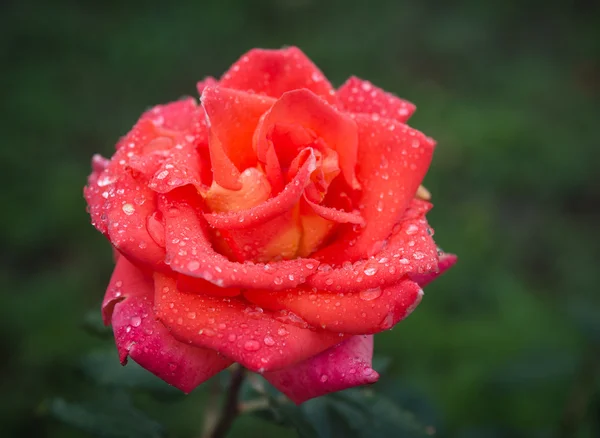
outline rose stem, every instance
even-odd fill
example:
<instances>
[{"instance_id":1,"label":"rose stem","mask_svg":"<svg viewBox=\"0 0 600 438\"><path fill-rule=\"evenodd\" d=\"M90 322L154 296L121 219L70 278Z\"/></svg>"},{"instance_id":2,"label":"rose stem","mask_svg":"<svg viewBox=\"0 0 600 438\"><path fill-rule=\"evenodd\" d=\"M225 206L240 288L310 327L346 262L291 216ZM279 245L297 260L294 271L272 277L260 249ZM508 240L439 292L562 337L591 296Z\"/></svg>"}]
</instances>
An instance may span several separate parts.
<instances>
[{"instance_id":1,"label":"rose stem","mask_svg":"<svg viewBox=\"0 0 600 438\"><path fill-rule=\"evenodd\" d=\"M242 384L245 378L245 369L240 366L235 366L231 372L232 374L230 384L227 393L225 401L222 408L220 416L212 432L207 435L207 438L224 438L227 434L233 423L233 422L240 412L240 408L238 398Z\"/></svg>"}]
</instances>

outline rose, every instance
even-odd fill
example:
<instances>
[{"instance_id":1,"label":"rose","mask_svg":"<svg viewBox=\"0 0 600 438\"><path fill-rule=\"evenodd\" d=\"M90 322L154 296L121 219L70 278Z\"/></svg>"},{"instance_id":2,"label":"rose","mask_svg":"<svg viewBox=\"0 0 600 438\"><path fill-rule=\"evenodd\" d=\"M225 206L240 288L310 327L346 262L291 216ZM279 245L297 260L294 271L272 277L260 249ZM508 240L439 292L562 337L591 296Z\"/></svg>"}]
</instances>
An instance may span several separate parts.
<instances>
[{"instance_id":1,"label":"rose","mask_svg":"<svg viewBox=\"0 0 600 438\"><path fill-rule=\"evenodd\" d=\"M455 256L439 254L424 214L431 208L427 193L420 185L432 158L434 141L405 124L416 107L358 78L351 78L336 91L311 61L297 47L280 50L252 50L235 63L219 81L209 77L199 83L200 105L192 98L154 107L143 115L130 132L118 142L116 151L110 161L95 155L85 195L93 225L111 241L118 261L102 306L104 322L112 325L122 363L129 357L164 380L187 392L234 362L262 375L297 403L322 394L376 381L379 375L371 368L373 334L390 328L409 314L422 299L422 286L454 263Z\"/></svg>"}]
</instances>

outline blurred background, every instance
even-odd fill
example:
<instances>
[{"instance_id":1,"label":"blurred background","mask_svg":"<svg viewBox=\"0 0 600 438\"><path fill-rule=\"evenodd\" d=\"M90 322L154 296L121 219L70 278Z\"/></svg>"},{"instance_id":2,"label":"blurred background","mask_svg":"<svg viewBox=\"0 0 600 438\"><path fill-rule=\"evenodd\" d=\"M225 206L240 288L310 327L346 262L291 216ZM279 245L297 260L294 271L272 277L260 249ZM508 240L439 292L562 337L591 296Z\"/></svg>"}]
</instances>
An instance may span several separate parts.
<instances>
[{"instance_id":1,"label":"blurred background","mask_svg":"<svg viewBox=\"0 0 600 438\"><path fill-rule=\"evenodd\" d=\"M600 5L590 0L485 2L474 0L449 2L284 0L147 2L3 1L0 10L2 173L0 230L2 241L0 276L4 295L0 309L0 437L71 437L90 436L49 416L48 400L61 396L65 400L92 399L100 394L83 364L106 367L88 355L113 348L112 340L91 333L112 268L110 246L90 225L82 194L93 152L110 157L116 141L148 106L195 94L195 82L207 75L218 76L249 48L299 45L337 87L352 73L416 103L418 110L410 124L438 140L438 148L425 184L433 194L435 209L429 214L440 247L459 255L459 265L428 288L418 311L391 331L376 336L376 355L390 359L386 380L374 388L388 391L428 424L434 424L439 437L600 437L600 302L598 292L600 249L600 185L596 174L600 159L597 129L600 112ZM167 402L140 395L135 404L164 423L173 437L198 436L204 394L202 388L186 398L172 394ZM231 436L293 437L295 432L246 417L237 422Z\"/></svg>"}]
</instances>

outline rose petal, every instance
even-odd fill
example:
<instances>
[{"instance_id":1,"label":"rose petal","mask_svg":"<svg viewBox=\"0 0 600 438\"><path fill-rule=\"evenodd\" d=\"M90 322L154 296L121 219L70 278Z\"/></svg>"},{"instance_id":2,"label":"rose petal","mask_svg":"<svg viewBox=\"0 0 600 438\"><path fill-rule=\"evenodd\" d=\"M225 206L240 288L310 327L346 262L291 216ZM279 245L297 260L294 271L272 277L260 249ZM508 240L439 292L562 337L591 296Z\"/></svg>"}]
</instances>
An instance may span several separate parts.
<instances>
[{"instance_id":1,"label":"rose petal","mask_svg":"<svg viewBox=\"0 0 600 438\"><path fill-rule=\"evenodd\" d=\"M330 292L295 289L288 291L245 291L244 296L250 301L260 306L274 311L285 309L295 313L312 325L331 331L352 334L370 334L389 329L412 312L421 299L423 292L416 282L405 279L394 285L383 288L377 287L362 290L358 292Z\"/></svg>"},{"instance_id":2,"label":"rose petal","mask_svg":"<svg viewBox=\"0 0 600 438\"><path fill-rule=\"evenodd\" d=\"M198 94L201 95L206 87L213 87L218 86L219 83L214 77L208 76L202 80L198 82L197 81L196 87Z\"/></svg>"},{"instance_id":3,"label":"rose petal","mask_svg":"<svg viewBox=\"0 0 600 438\"><path fill-rule=\"evenodd\" d=\"M251 370L260 372L277 369L291 365L321 352L342 340L337 333L317 331L283 323L275 319L273 315L235 299L210 297L205 295L185 293L177 289L175 279L162 274L155 274L156 300L155 307L158 318L166 325L177 339L201 347L213 349Z\"/></svg>"},{"instance_id":4,"label":"rose petal","mask_svg":"<svg viewBox=\"0 0 600 438\"><path fill-rule=\"evenodd\" d=\"M172 269L177 272L193 277L202 278L220 287L263 288L278 290L294 287L304 282L307 276L316 270L318 263L310 259L299 259L274 262L268 264L242 263L232 262L222 255L215 252L208 237L208 227L202 216L201 212L195 207L191 206L187 202L161 195L159 199L159 207L165 219L167 258ZM182 247L181 242L186 243Z\"/></svg>"},{"instance_id":5,"label":"rose petal","mask_svg":"<svg viewBox=\"0 0 600 438\"><path fill-rule=\"evenodd\" d=\"M348 212L334 208L314 203L305 197L304 199L307 204L321 217L328 220L338 223L346 223L355 224L359 225L364 226L364 220L358 212Z\"/></svg>"},{"instance_id":6,"label":"rose petal","mask_svg":"<svg viewBox=\"0 0 600 438\"><path fill-rule=\"evenodd\" d=\"M340 263L348 260L353 261L371 256L377 253L408 206L427 171L432 157L434 145L431 140L418 131L396 121L385 119L375 120L365 115L357 115L355 119L359 130L359 145L357 165L357 177L363 188L356 201L366 226L360 229L347 228L333 244L318 253L319 257L324 261L330 263Z\"/></svg>"},{"instance_id":7,"label":"rose petal","mask_svg":"<svg viewBox=\"0 0 600 438\"><path fill-rule=\"evenodd\" d=\"M355 167L357 163L357 151L358 143L356 124L351 118L335 109L309 90L301 89L284 93L281 97L261 119L256 129L254 140L258 157L261 162L267 162L267 153L270 147L267 135L276 123L287 123L298 124L313 131L316 135L324 140L328 147L338 152L339 166L346 181L352 188L360 188L355 173Z\"/></svg>"},{"instance_id":8,"label":"rose petal","mask_svg":"<svg viewBox=\"0 0 600 438\"><path fill-rule=\"evenodd\" d=\"M371 368L373 349L373 336L355 336L342 343L296 365L278 371L265 373L264 377L274 386L297 404L301 403L315 397L357 386L376 382L379 377L378 373Z\"/></svg>"},{"instance_id":9,"label":"rose petal","mask_svg":"<svg viewBox=\"0 0 600 438\"><path fill-rule=\"evenodd\" d=\"M197 114L196 110L197 106L195 99L190 97L177 101L162 105L158 105L145 112L141 117L139 121L146 120L150 120L155 126L177 131L184 133L189 133L193 125L193 121Z\"/></svg>"},{"instance_id":10,"label":"rose petal","mask_svg":"<svg viewBox=\"0 0 600 438\"><path fill-rule=\"evenodd\" d=\"M427 222L423 215L415 216L423 201L414 201L418 207L408 210L406 217L396 228L389 239L382 244L383 249L372 258L358 261L353 264L348 261L340 263L341 267L333 268L328 265L322 264L316 273L307 279L307 286L332 292L356 292L361 290L390 285L399 281L406 274L422 274L437 271L437 249Z\"/></svg>"},{"instance_id":11,"label":"rose petal","mask_svg":"<svg viewBox=\"0 0 600 438\"><path fill-rule=\"evenodd\" d=\"M336 227L336 223L325 219L322 217L314 213L314 211L305 205L301 205L300 226L301 224L302 234L298 251L298 257L308 257L324 242L334 229Z\"/></svg>"},{"instance_id":12,"label":"rose petal","mask_svg":"<svg viewBox=\"0 0 600 438\"><path fill-rule=\"evenodd\" d=\"M104 214L104 207L105 198L102 194L105 192L104 187L98 184L99 178L103 175L109 164L109 160L97 154L95 154L92 159L92 172L88 178L88 184L85 186L83 191L85 199L87 203L89 213L91 218L91 222L94 227L103 234L107 234L107 224Z\"/></svg>"},{"instance_id":13,"label":"rose petal","mask_svg":"<svg viewBox=\"0 0 600 438\"><path fill-rule=\"evenodd\" d=\"M224 238L232 252L236 255L235 260L240 261L267 262L284 259L292 259L296 256L302 235L302 231L298 216L298 207L293 209L263 223L247 229L235 230L222 230L218 232Z\"/></svg>"},{"instance_id":14,"label":"rose petal","mask_svg":"<svg viewBox=\"0 0 600 438\"><path fill-rule=\"evenodd\" d=\"M304 88L308 89L331 103L336 102L335 91L323 74L298 47L289 47L279 50L253 49L240 58L221 78L220 85L225 87L265 94L272 97L278 98L287 91Z\"/></svg>"},{"instance_id":15,"label":"rose petal","mask_svg":"<svg viewBox=\"0 0 600 438\"><path fill-rule=\"evenodd\" d=\"M356 77L350 77L337 91L337 96L344 110L355 113L366 113L396 120L400 122L405 123L416 110L415 105L375 86L368 81L362 80Z\"/></svg>"},{"instance_id":16,"label":"rose petal","mask_svg":"<svg viewBox=\"0 0 600 438\"><path fill-rule=\"evenodd\" d=\"M146 265L154 269L165 269L164 263L165 251L149 233L148 224L148 219L156 210L156 194L142 182L136 180L129 173L123 172L116 183L108 187L106 201L103 207L107 220L107 227L108 237L114 247L135 263Z\"/></svg>"},{"instance_id":17,"label":"rose petal","mask_svg":"<svg viewBox=\"0 0 600 438\"><path fill-rule=\"evenodd\" d=\"M245 170L241 173L239 181L242 187L238 190L229 190L219 186L214 180L211 187L203 196L206 204L211 211L216 213L231 212L250 209L267 201L271 192L271 187L264 174L259 170L253 167Z\"/></svg>"},{"instance_id":18,"label":"rose petal","mask_svg":"<svg viewBox=\"0 0 600 438\"><path fill-rule=\"evenodd\" d=\"M457 256L453 254L443 253L439 258L438 267L439 271L435 272L435 271L423 274L410 275L411 279L416 282L422 287L427 285L453 266L457 261Z\"/></svg>"},{"instance_id":19,"label":"rose petal","mask_svg":"<svg viewBox=\"0 0 600 438\"><path fill-rule=\"evenodd\" d=\"M202 167L210 167L209 162L202 162L195 144L190 141L180 137L180 142L170 149L169 154L155 173L149 184L150 188L159 193L166 193L176 188L190 184L194 186L198 190L207 190L202 181Z\"/></svg>"},{"instance_id":20,"label":"rose petal","mask_svg":"<svg viewBox=\"0 0 600 438\"><path fill-rule=\"evenodd\" d=\"M169 332L153 315L154 288L151 277L147 277L138 269L123 257L120 257L114 272L103 303L103 311L105 322L111 321L121 362L124 366L128 356L135 360L140 365L170 384L185 392L189 392L206 380L230 365L231 361L224 358L214 351L195 347L177 341Z\"/></svg>"},{"instance_id":21,"label":"rose petal","mask_svg":"<svg viewBox=\"0 0 600 438\"><path fill-rule=\"evenodd\" d=\"M238 229L246 229L263 223L287 212L291 210L300 198L309 181L310 175L315 168L315 156L311 149L307 149L301 153L306 156L304 163L292 181L276 196L261 204L249 209L236 211L227 213L210 213L204 214L205 218L212 227L219 229L233 230Z\"/></svg>"},{"instance_id":22,"label":"rose petal","mask_svg":"<svg viewBox=\"0 0 600 438\"><path fill-rule=\"evenodd\" d=\"M200 278L190 277L179 273L176 278L177 280L177 289L183 292L202 294L210 296L223 297L232 297L240 295L240 289L234 288L222 288Z\"/></svg>"},{"instance_id":23,"label":"rose petal","mask_svg":"<svg viewBox=\"0 0 600 438\"><path fill-rule=\"evenodd\" d=\"M256 154L252 146L252 138L260 117L272 106L275 100L269 97L256 95L228 88L208 86L203 90L201 100L211 132L219 141L226 155L240 172L257 164Z\"/></svg>"}]
</instances>

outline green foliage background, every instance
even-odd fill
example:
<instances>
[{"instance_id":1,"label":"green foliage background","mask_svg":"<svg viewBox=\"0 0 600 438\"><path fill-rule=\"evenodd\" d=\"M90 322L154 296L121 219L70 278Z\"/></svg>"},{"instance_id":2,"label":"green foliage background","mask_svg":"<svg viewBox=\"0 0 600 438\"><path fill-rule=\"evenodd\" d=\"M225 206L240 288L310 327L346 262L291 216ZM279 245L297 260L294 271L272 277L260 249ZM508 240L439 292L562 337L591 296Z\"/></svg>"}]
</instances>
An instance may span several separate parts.
<instances>
[{"instance_id":1,"label":"green foliage background","mask_svg":"<svg viewBox=\"0 0 600 438\"><path fill-rule=\"evenodd\" d=\"M440 142L426 184L434 196L435 207L430 216L440 246L461 256L456 268L427 289L424 301L413 315L390 332L376 336L376 353L392 358L389 372L395 383L384 388L416 409L428 400L421 413L437 424L440 436L475 437L600 436L600 386L598 382L600 327L598 287L600 251L600 204L598 119L600 115L600 7L593 1L523 1L487 2L476 0L449 2L284 0L147 2L14 1L0 5L1 149L0 231L2 240L0 276L4 296L0 308L0 436L71 437L88 436L49 418L46 400L58 396L73 400L99 396L80 369L83 356L108 344L82 330L85 312L97 310L112 268L109 246L90 225L81 194L93 152L111 156L114 144L148 106L195 93L195 82L206 75L219 75L248 48L299 45L337 86L353 73L416 103L419 109L411 123ZM165 403L140 395L136 403L155 414L175 437L198 436L204 393L200 392ZM295 436L291 431L246 418L237 423L232 436Z\"/></svg>"}]
</instances>

